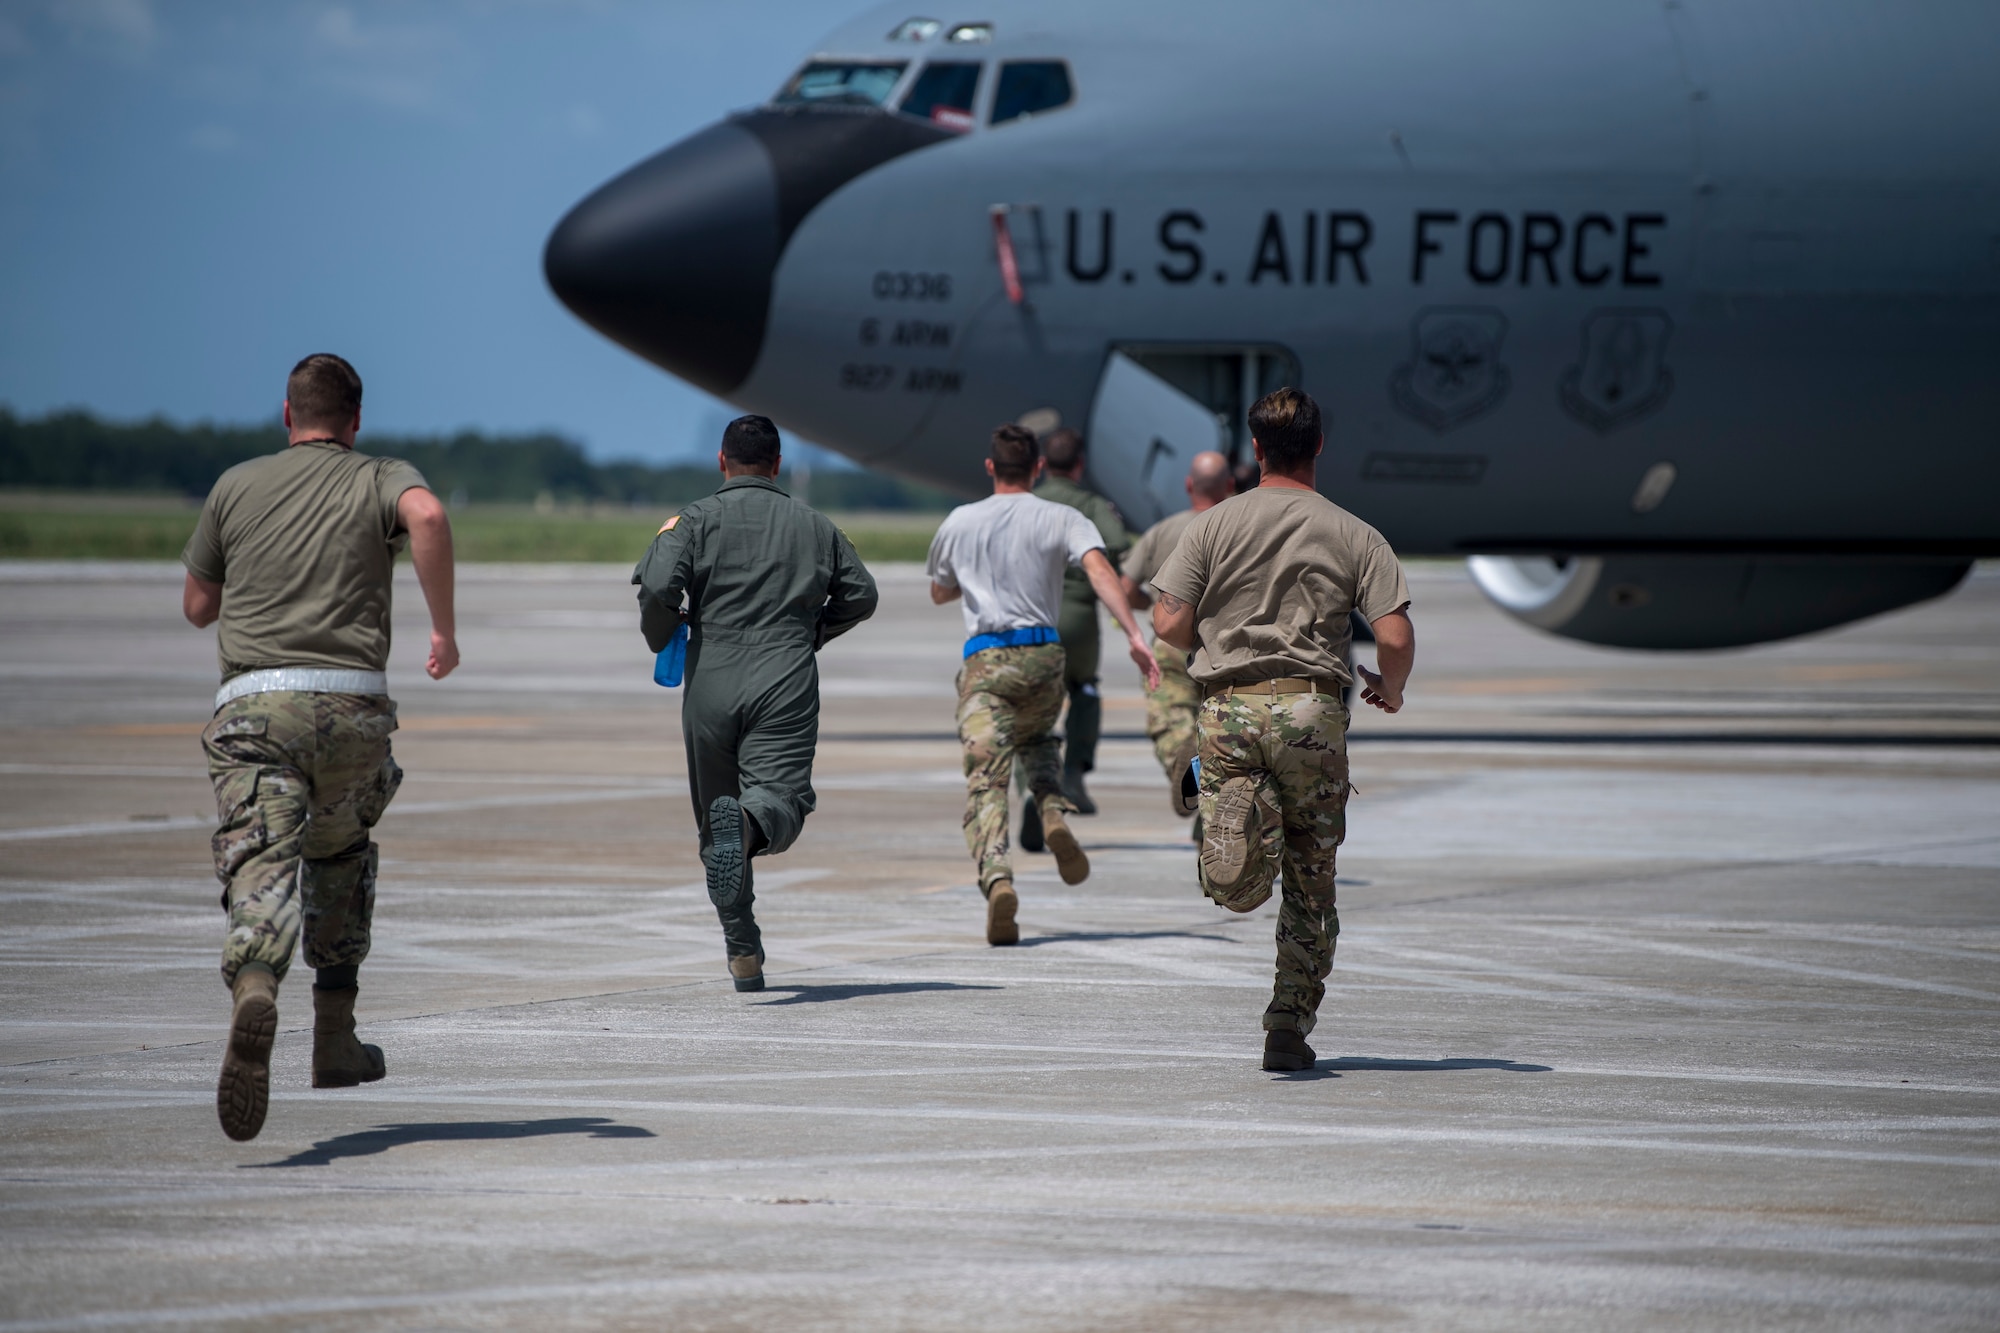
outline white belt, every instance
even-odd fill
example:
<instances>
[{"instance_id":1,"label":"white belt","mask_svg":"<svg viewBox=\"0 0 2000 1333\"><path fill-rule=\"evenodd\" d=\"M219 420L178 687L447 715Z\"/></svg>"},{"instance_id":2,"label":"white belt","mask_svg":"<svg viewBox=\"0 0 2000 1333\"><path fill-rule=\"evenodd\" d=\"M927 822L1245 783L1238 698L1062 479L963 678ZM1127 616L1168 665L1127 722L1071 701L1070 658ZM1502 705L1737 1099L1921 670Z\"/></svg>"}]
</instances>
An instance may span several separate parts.
<instances>
[{"instance_id":1,"label":"white belt","mask_svg":"<svg viewBox=\"0 0 2000 1333\"><path fill-rule=\"evenodd\" d=\"M284 691L370 695L387 695L386 672L319 668L273 668L244 673L225 682L217 692L215 706L218 710L234 699L257 693Z\"/></svg>"}]
</instances>

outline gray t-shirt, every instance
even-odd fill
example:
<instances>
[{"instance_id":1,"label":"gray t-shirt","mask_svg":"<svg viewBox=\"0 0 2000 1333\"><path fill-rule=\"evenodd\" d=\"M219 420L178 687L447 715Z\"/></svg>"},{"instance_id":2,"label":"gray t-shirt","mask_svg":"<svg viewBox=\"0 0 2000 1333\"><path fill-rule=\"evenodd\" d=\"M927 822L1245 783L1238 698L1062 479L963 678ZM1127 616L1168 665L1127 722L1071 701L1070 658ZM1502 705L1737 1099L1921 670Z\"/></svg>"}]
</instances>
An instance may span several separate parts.
<instances>
[{"instance_id":1,"label":"gray t-shirt","mask_svg":"<svg viewBox=\"0 0 2000 1333\"><path fill-rule=\"evenodd\" d=\"M1079 564L1089 551L1103 549L1103 540L1094 524L1078 510L1025 493L998 493L978 502L956 508L946 517L931 545L927 567L932 582L962 589L967 637L1037 626L1054 628L1060 614L1064 569Z\"/></svg>"},{"instance_id":2,"label":"gray t-shirt","mask_svg":"<svg viewBox=\"0 0 2000 1333\"><path fill-rule=\"evenodd\" d=\"M319 667L377 671L385 669L390 646L391 589L394 557L407 540L398 513L398 499L410 488L428 488L419 471L403 460L359 454L332 442L306 440L280 453L249 460L224 472L209 495L181 560L201 580L224 585L217 642L223 680L244 672L277 667Z\"/></svg>"}]
</instances>

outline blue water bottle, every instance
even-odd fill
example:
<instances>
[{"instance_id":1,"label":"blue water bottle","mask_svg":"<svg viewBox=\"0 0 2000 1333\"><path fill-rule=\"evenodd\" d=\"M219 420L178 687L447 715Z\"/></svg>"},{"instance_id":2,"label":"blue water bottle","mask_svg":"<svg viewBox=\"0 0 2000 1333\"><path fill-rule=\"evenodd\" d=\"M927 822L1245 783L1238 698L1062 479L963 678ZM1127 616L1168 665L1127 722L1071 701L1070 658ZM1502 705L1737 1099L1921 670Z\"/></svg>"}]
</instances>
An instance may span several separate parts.
<instances>
[{"instance_id":1,"label":"blue water bottle","mask_svg":"<svg viewBox=\"0 0 2000 1333\"><path fill-rule=\"evenodd\" d=\"M681 686L683 679L687 646L689 639L689 625L684 621L665 647L657 655L653 678L658 685L670 688Z\"/></svg>"}]
</instances>

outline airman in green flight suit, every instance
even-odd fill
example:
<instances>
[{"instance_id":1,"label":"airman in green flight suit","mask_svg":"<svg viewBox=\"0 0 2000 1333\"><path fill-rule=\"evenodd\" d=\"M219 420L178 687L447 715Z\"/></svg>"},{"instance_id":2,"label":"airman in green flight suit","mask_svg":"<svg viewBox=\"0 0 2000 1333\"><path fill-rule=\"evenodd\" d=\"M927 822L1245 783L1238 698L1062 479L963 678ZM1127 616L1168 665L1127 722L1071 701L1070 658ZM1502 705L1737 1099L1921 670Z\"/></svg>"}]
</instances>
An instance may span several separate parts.
<instances>
[{"instance_id":1,"label":"airman in green flight suit","mask_svg":"<svg viewBox=\"0 0 2000 1333\"><path fill-rule=\"evenodd\" d=\"M816 800L811 781L819 713L816 651L874 613L878 588L849 541L828 519L787 495L776 483L780 462L780 436L768 418L746 415L728 425L718 458L725 481L712 496L689 505L664 525L635 570L645 641L657 654L685 622L692 627L686 656L682 723L688 771L708 889L722 923L729 969L739 992L763 989L761 935L753 914L751 857L781 854L793 844Z\"/></svg>"},{"instance_id":2,"label":"airman in green flight suit","mask_svg":"<svg viewBox=\"0 0 2000 1333\"><path fill-rule=\"evenodd\" d=\"M1066 570L1058 631L1064 651L1067 713L1064 725L1063 791L1079 814L1096 814L1096 807L1087 790L1083 776L1092 770L1102 725L1102 702L1099 689L1101 646L1097 596L1080 570ZM1051 433L1043 445L1046 473L1033 492L1040 498L1080 510L1098 529L1108 557L1116 568L1133 542L1116 505L1083 484L1087 469L1084 437L1067 426ZM1023 801L1022 846L1029 851L1040 851L1042 842L1036 803Z\"/></svg>"}]
</instances>

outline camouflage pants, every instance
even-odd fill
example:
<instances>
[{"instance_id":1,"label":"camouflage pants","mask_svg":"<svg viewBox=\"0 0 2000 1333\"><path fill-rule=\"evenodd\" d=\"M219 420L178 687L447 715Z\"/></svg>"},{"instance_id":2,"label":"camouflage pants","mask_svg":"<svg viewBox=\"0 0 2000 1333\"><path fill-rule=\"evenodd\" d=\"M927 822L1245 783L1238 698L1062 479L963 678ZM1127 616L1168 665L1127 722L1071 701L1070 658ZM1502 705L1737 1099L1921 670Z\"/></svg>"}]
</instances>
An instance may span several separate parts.
<instances>
[{"instance_id":1,"label":"camouflage pants","mask_svg":"<svg viewBox=\"0 0 2000 1333\"><path fill-rule=\"evenodd\" d=\"M395 705L385 697L282 691L250 695L231 701L218 711L201 736L217 798L219 826L211 843L229 922L221 969L225 985L231 985L242 963L267 963L282 980L302 932L305 962L315 968L360 963L368 954L378 855L368 835L400 785L402 774L390 754L389 736L396 728Z\"/></svg>"},{"instance_id":2,"label":"camouflage pants","mask_svg":"<svg viewBox=\"0 0 2000 1333\"><path fill-rule=\"evenodd\" d=\"M989 893L996 880L1011 879L1007 787L1016 761L1024 767L1032 796L1043 809L1072 810L1062 794L1057 740L1051 734L1065 697L1063 648L1060 643L987 649L966 658L959 675L957 721L968 791L964 825L965 840L977 864L981 893Z\"/></svg>"},{"instance_id":3,"label":"camouflage pants","mask_svg":"<svg viewBox=\"0 0 2000 1333\"><path fill-rule=\"evenodd\" d=\"M1196 740L1197 720L1203 693L1186 671L1187 652L1156 638L1151 646L1160 667L1160 687L1147 692L1146 730L1155 750L1157 760L1170 778L1174 776L1172 765L1179 748Z\"/></svg>"},{"instance_id":4,"label":"camouflage pants","mask_svg":"<svg viewBox=\"0 0 2000 1333\"><path fill-rule=\"evenodd\" d=\"M1277 956L1273 996L1262 1023L1266 1030L1294 1029L1305 1035L1313 1030L1339 932L1335 900L1335 856L1344 836L1349 772L1345 744L1348 716L1339 695L1304 693L1274 696L1218 695L1206 699L1199 712L1200 811L1210 839L1215 836L1214 802L1224 781L1245 777L1255 782L1257 814L1251 825L1251 873L1229 894L1216 891L1203 873L1203 890L1221 906L1237 912L1249 912L1269 898L1274 880L1282 876L1282 898L1276 933Z\"/></svg>"}]
</instances>

